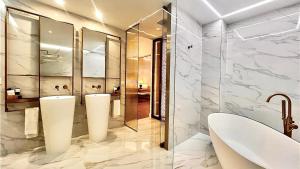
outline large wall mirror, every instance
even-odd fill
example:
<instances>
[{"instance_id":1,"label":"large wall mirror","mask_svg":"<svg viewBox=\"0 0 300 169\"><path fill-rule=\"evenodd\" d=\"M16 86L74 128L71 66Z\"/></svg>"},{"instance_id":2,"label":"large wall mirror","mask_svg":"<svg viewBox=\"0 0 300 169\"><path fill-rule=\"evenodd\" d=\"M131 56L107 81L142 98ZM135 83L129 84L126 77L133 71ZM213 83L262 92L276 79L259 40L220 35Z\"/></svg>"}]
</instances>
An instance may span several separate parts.
<instances>
[{"instance_id":1,"label":"large wall mirror","mask_svg":"<svg viewBox=\"0 0 300 169\"><path fill-rule=\"evenodd\" d=\"M63 95L73 95L73 58L74 53L73 49L74 43L74 26L71 24L54 20L46 17L41 16L40 19L40 96Z\"/></svg>"},{"instance_id":2,"label":"large wall mirror","mask_svg":"<svg viewBox=\"0 0 300 169\"><path fill-rule=\"evenodd\" d=\"M106 48L106 34L94 31L85 28L84 27L82 31L83 35L83 64L83 72L82 76L85 77L105 78L105 68Z\"/></svg>"},{"instance_id":3,"label":"large wall mirror","mask_svg":"<svg viewBox=\"0 0 300 169\"><path fill-rule=\"evenodd\" d=\"M56 21L55 20L43 17L40 17L40 72L41 76L66 76L71 77L73 74L73 29L73 25L67 23Z\"/></svg>"}]
</instances>

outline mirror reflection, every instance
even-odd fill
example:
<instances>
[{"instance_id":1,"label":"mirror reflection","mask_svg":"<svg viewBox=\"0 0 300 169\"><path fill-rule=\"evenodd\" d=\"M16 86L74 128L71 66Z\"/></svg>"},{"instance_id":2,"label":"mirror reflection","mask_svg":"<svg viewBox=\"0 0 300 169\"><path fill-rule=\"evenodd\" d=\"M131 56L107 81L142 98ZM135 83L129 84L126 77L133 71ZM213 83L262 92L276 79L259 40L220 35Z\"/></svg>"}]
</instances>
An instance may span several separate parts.
<instances>
[{"instance_id":1,"label":"mirror reflection","mask_svg":"<svg viewBox=\"0 0 300 169\"><path fill-rule=\"evenodd\" d=\"M73 25L66 23L57 21L44 17L40 17L40 72L41 76L72 76L73 58L73 34L74 30Z\"/></svg>"},{"instance_id":2,"label":"mirror reflection","mask_svg":"<svg viewBox=\"0 0 300 169\"><path fill-rule=\"evenodd\" d=\"M105 76L105 66L106 46L106 34L99 32L93 31L85 28L84 27L82 31L83 35L83 73L82 77L91 77L104 78Z\"/></svg>"}]
</instances>

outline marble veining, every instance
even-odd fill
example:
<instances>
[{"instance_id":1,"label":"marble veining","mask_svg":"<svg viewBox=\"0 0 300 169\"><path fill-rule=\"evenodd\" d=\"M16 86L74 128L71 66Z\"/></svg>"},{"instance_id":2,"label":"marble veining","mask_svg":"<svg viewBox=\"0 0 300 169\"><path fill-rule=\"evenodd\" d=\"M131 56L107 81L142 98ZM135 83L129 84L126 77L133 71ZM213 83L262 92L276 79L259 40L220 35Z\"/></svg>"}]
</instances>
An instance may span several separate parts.
<instances>
[{"instance_id":1,"label":"marble veining","mask_svg":"<svg viewBox=\"0 0 300 169\"><path fill-rule=\"evenodd\" d=\"M177 27L176 32L176 46L171 47L175 47L176 53L176 57L175 65L176 63L175 74L175 81L174 79L175 87L175 96L174 129L174 146L184 141L199 132L200 127L201 97L201 79L202 75L201 71L202 67L201 63L202 59L202 29L201 25L191 18L184 12L178 9L177 12L177 25L184 25L189 28L189 32L183 27ZM192 48L188 48L188 46L192 46ZM174 59L174 56L170 59ZM172 87L170 91L173 91Z\"/></svg>"},{"instance_id":2,"label":"marble veining","mask_svg":"<svg viewBox=\"0 0 300 169\"><path fill-rule=\"evenodd\" d=\"M83 78L83 91L82 91L84 95L88 94L99 93L105 93L105 79L99 78ZM101 87L100 89L92 88L93 85L96 86L100 85Z\"/></svg>"},{"instance_id":3,"label":"marble veining","mask_svg":"<svg viewBox=\"0 0 300 169\"><path fill-rule=\"evenodd\" d=\"M172 153L160 148L159 145L159 134L160 126L158 120L144 119L139 121L140 131L136 132L126 127L118 128L109 130L108 138L102 142L97 143L90 142L87 135L75 138L72 141L72 145L68 151L61 155L55 157L46 155L44 147L40 147L28 152L25 152L21 154L12 154L1 158L1 168L19 169L20 168L29 168L33 169L38 168L74 168L85 169L108 168L126 168L131 169L138 168L136 169L145 168L172 168Z\"/></svg>"},{"instance_id":4,"label":"marble veining","mask_svg":"<svg viewBox=\"0 0 300 169\"><path fill-rule=\"evenodd\" d=\"M139 132L136 132L126 127L111 129L109 130L107 139L99 143L90 142L87 135L82 136L72 139L72 144L68 151L58 156L50 156L45 153L45 147L40 147L30 151L19 154L11 154L5 157L0 157L1 168L6 169L17 169L21 168L40 169L66 168L79 169L97 169L101 168L124 169L156 168L167 169L177 168L214 169L221 169L217 158L208 136L203 134L197 134L191 138L175 147L175 152L174 156L177 157L173 164L173 155L172 150L168 151L159 147L160 139L160 122L149 118L139 120Z\"/></svg>"},{"instance_id":5,"label":"marble veining","mask_svg":"<svg viewBox=\"0 0 300 169\"><path fill-rule=\"evenodd\" d=\"M287 94L291 97L293 104L293 118L298 126L300 123L300 103L300 42L300 29L275 35L269 35L261 37L243 40L234 30L243 26L261 22L263 21L267 23L273 18L288 15L299 11L300 4L289 7L280 9L261 16L251 18L228 26L227 37L226 59L221 62L224 67L221 84L222 92L221 111L231 113L242 115L261 122L277 130L282 132L283 129L281 117L281 99L277 98L266 104L266 98L271 95L279 92ZM300 141L300 130L293 130L293 139ZM284 26L287 20L276 20ZM249 31L255 32L259 32L253 26ZM265 24L272 27L275 24ZM291 16L290 20L294 20Z\"/></svg>"},{"instance_id":6,"label":"marble veining","mask_svg":"<svg viewBox=\"0 0 300 169\"><path fill-rule=\"evenodd\" d=\"M210 140L209 136L201 133L199 133L178 145L174 147L174 168L179 169L189 168L198 169L222 169L218 160L211 141Z\"/></svg>"},{"instance_id":7,"label":"marble veining","mask_svg":"<svg viewBox=\"0 0 300 169\"><path fill-rule=\"evenodd\" d=\"M8 69L8 74L27 75L38 75L38 69L39 59L38 61L39 53L39 37L38 26L39 24L38 19L27 18L22 15L17 14L15 11L11 10L11 11L8 23L7 37L8 49L7 47L8 57ZM9 66L10 65L15 65L13 66Z\"/></svg>"},{"instance_id":8,"label":"marble veining","mask_svg":"<svg viewBox=\"0 0 300 169\"><path fill-rule=\"evenodd\" d=\"M222 28L224 24L223 20L218 20L218 21L204 25L203 26L203 48L202 71L202 79L201 83L202 87L201 92L202 92L201 101L201 114L200 118L201 124L201 131L208 134L208 120L207 118L209 114L219 112L220 85L221 71L221 57L222 33Z\"/></svg>"},{"instance_id":9,"label":"marble veining","mask_svg":"<svg viewBox=\"0 0 300 169\"><path fill-rule=\"evenodd\" d=\"M13 76L11 75L7 77L7 84L9 88L17 88L17 87L21 89L21 91L22 97L26 98L30 98L39 97L39 80L38 76Z\"/></svg>"},{"instance_id":10,"label":"marble veining","mask_svg":"<svg viewBox=\"0 0 300 169\"><path fill-rule=\"evenodd\" d=\"M41 97L49 96L54 95L72 95L72 88L73 86L72 81L72 77L41 77L40 80L40 91ZM65 85L67 85L68 89L63 89L64 84ZM57 85L59 86L59 90L58 90L54 87Z\"/></svg>"}]
</instances>

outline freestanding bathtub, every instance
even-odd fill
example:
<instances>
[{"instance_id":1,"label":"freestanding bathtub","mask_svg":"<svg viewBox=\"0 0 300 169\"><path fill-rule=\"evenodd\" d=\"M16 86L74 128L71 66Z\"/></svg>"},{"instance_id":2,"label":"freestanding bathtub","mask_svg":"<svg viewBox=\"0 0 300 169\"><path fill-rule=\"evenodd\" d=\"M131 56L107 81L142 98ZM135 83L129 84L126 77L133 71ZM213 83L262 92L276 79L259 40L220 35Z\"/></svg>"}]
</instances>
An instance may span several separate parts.
<instances>
[{"instance_id":1,"label":"freestanding bathtub","mask_svg":"<svg viewBox=\"0 0 300 169\"><path fill-rule=\"evenodd\" d=\"M300 169L300 144L279 132L267 126L253 120L240 116L231 114L219 113L216 113L209 115L208 120L210 136L218 158L223 169L260 169L264 168L269 169Z\"/></svg>"}]
</instances>

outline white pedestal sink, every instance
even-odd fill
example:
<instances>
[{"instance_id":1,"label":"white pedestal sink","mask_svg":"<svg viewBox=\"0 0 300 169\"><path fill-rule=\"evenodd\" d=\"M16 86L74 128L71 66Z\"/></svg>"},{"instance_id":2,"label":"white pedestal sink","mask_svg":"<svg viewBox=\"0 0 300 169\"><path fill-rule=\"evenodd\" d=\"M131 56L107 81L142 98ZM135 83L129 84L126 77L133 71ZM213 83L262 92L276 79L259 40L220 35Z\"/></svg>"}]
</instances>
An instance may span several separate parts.
<instances>
[{"instance_id":1,"label":"white pedestal sink","mask_svg":"<svg viewBox=\"0 0 300 169\"><path fill-rule=\"evenodd\" d=\"M110 102L110 94L93 94L89 95L85 96L86 103L87 117L88 121L89 139L92 141L97 142L101 141L105 139L107 135L108 123L109 118Z\"/></svg>"},{"instance_id":2,"label":"white pedestal sink","mask_svg":"<svg viewBox=\"0 0 300 169\"><path fill-rule=\"evenodd\" d=\"M59 154L64 152L68 149L71 144L72 131L74 114L75 104L75 96L52 96L40 98L40 102L41 110L43 125L45 141L46 149L47 154Z\"/></svg>"}]
</instances>

